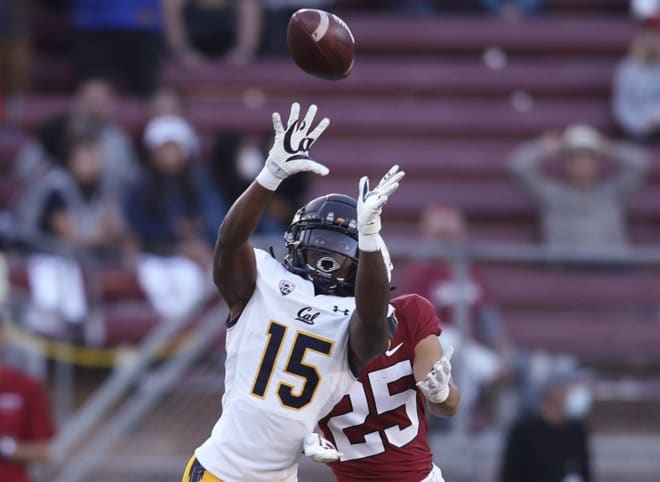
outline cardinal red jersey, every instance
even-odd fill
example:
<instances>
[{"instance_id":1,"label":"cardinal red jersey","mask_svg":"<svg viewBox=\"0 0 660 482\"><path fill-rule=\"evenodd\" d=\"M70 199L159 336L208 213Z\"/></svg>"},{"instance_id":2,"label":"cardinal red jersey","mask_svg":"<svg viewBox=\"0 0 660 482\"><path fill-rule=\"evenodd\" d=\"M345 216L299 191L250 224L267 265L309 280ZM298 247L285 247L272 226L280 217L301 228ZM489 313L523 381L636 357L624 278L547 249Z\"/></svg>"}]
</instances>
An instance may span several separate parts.
<instances>
[{"instance_id":1,"label":"cardinal red jersey","mask_svg":"<svg viewBox=\"0 0 660 482\"><path fill-rule=\"evenodd\" d=\"M9 436L20 442L28 442L47 441L53 436L54 430L46 394L41 384L37 381L20 372L0 365L0 437ZM0 481L25 482L29 480L27 467L23 464L0 459Z\"/></svg>"},{"instance_id":2,"label":"cardinal red jersey","mask_svg":"<svg viewBox=\"0 0 660 482\"><path fill-rule=\"evenodd\" d=\"M387 351L368 365L349 391L319 423L325 437L335 443L337 450L343 454L338 463L329 464L339 482L365 481L398 482L418 482L424 479L432 469L432 457L427 438L427 426L423 394L417 390L413 372L414 351L417 344L430 335L439 335L441 331L434 308L429 301L419 295L405 295L391 300L395 310L396 331Z\"/></svg>"}]
</instances>

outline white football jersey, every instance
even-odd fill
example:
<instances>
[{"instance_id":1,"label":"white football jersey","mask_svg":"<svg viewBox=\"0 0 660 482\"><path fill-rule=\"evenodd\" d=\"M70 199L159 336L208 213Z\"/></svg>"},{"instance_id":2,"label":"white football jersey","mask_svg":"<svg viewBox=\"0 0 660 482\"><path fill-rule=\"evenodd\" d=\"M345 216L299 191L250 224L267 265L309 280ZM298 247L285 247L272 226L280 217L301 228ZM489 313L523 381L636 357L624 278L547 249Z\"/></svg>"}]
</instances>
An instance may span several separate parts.
<instances>
[{"instance_id":1,"label":"white football jersey","mask_svg":"<svg viewBox=\"0 0 660 482\"><path fill-rule=\"evenodd\" d=\"M315 295L313 283L290 272L279 262L263 250L255 250L257 277L255 290L235 324L228 327L226 340L225 391L222 401L222 414L213 429L210 438L196 450L195 455L206 470L225 482L280 481L296 481L298 464L305 435L313 431L316 424L348 391L354 380L348 361L349 320L355 308L355 298L323 295Z\"/></svg>"}]
</instances>

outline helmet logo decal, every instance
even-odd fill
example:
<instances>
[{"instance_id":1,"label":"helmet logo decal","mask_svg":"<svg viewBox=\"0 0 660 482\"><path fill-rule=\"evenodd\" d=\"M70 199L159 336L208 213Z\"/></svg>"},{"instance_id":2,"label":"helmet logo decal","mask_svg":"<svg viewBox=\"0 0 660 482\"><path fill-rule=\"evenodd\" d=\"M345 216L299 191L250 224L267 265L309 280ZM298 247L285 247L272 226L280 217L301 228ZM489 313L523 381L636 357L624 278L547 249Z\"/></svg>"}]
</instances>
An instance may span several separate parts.
<instances>
[{"instance_id":1,"label":"helmet logo decal","mask_svg":"<svg viewBox=\"0 0 660 482\"><path fill-rule=\"evenodd\" d=\"M296 285L292 282L288 280L281 280L279 284L279 288L280 292L283 296L285 296L289 294L295 289Z\"/></svg>"},{"instance_id":2,"label":"helmet logo decal","mask_svg":"<svg viewBox=\"0 0 660 482\"><path fill-rule=\"evenodd\" d=\"M317 260L316 264L316 268L320 271L324 273L331 273L340 269L341 265L331 256L323 256Z\"/></svg>"}]
</instances>

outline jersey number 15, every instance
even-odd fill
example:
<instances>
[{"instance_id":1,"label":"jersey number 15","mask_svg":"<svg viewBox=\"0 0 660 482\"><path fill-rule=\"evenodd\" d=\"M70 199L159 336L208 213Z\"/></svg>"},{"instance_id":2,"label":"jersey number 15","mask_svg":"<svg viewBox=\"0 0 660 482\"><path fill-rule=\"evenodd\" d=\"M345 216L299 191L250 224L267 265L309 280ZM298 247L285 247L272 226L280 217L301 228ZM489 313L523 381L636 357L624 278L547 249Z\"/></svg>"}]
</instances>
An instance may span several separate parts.
<instances>
[{"instance_id":1,"label":"jersey number 15","mask_svg":"<svg viewBox=\"0 0 660 482\"><path fill-rule=\"evenodd\" d=\"M316 366L305 363L304 359L307 349L329 357L335 344L330 340L322 338L297 330L284 371L305 381L297 393L295 387L284 382L280 382L277 390L277 394L283 406L297 410L303 408L312 401L321 378ZM268 341L264 349L252 389L252 394L260 398L265 398L273 371L285 339L287 327L272 320L268 328Z\"/></svg>"}]
</instances>

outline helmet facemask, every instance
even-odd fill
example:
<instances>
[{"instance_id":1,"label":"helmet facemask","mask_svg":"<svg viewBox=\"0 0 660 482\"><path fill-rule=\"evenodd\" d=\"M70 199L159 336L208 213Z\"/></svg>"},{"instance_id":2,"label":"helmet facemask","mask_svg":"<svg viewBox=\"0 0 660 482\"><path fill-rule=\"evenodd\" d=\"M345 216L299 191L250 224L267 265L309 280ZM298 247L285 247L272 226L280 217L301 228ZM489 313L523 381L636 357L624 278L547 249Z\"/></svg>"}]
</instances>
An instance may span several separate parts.
<instances>
[{"instance_id":1,"label":"helmet facemask","mask_svg":"<svg viewBox=\"0 0 660 482\"><path fill-rule=\"evenodd\" d=\"M311 224L307 226L297 226L287 232L288 253L285 259L285 265L291 271L313 282L317 294L323 294L341 296L353 296L358 260L358 244L355 238L336 226L324 226Z\"/></svg>"}]
</instances>

